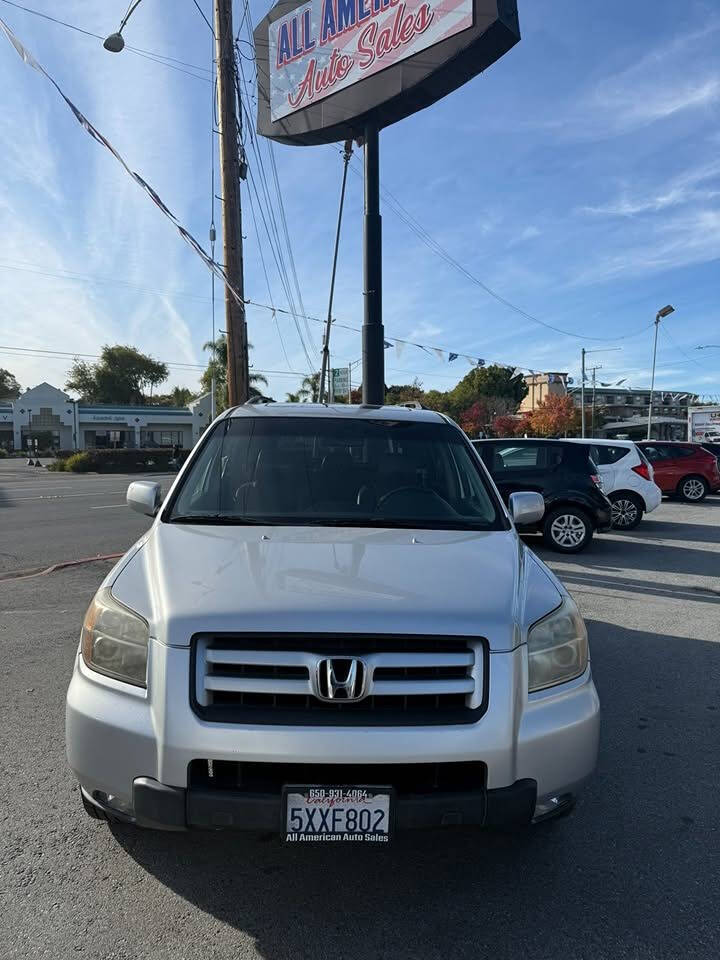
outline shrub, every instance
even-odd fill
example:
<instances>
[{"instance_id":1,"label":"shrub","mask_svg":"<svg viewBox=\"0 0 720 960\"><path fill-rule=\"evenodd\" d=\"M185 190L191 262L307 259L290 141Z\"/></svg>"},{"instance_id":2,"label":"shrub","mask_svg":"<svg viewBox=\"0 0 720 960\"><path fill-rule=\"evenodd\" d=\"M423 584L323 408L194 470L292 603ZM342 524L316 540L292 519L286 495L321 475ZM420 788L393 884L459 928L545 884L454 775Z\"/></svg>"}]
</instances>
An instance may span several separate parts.
<instances>
[{"instance_id":1,"label":"shrub","mask_svg":"<svg viewBox=\"0 0 720 960\"><path fill-rule=\"evenodd\" d=\"M89 471L93 469L93 464L92 457L86 452L78 452L69 457L65 463L65 469L69 471L81 473Z\"/></svg>"},{"instance_id":2,"label":"shrub","mask_svg":"<svg viewBox=\"0 0 720 960\"><path fill-rule=\"evenodd\" d=\"M4 448L0 447L0 459L6 458L8 457L8 453Z\"/></svg>"},{"instance_id":3,"label":"shrub","mask_svg":"<svg viewBox=\"0 0 720 960\"><path fill-rule=\"evenodd\" d=\"M57 459L47 465L47 469L52 472L66 472L66 461L63 459Z\"/></svg>"},{"instance_id":4,"label":"shrub","mask_svg":"<svg viewBox=\"0 0 720 960\"><path fill-rule=\"evenodd\" d=\"M128 474L142 472L170 472L172 468L169 462L172 458L172 448L154 448L152 449L93 449L82 451L83 456L88 457L91 465L85 469L95 472L104 473L119 473ZM75 454L71 451L58 451L57 456L69 462ZM190 451L186 449L180 451L178 459L181 465L189 455Z\"/></svg>"}]
</instances>

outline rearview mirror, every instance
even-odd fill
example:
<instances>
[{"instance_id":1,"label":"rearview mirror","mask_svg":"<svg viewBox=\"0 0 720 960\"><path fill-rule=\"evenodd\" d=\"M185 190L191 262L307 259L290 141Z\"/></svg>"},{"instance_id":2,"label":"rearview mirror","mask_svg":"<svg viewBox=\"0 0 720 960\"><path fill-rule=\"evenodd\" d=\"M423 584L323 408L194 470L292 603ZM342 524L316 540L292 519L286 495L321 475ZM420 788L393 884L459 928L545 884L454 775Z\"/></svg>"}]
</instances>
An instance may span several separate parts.
<instances>
[{"instance_id":1,"label":"rearview mirror","mask_svg":"<svg viewBox=\"0 0 720 960\"><path fill-rule=\"evenodd\" d=\"M545 510L544 498L541 494L534 492L518 492L510 495L509 502L509 511L514 524L522 526L536 523L543 517Z\"/></svg>"},{"instance_id":2,"label":"rearview mirror","mask_svg":"<svg viewBox=\"0 0 720 960\"><path fill-rule=\"evenodd\" d=\"M162 501L160 484L152 481L135 481L130 484L127 491L126 500L129 507L137 512L149 516L154 517L158 511Z\"/></svg>"}]
</instances>

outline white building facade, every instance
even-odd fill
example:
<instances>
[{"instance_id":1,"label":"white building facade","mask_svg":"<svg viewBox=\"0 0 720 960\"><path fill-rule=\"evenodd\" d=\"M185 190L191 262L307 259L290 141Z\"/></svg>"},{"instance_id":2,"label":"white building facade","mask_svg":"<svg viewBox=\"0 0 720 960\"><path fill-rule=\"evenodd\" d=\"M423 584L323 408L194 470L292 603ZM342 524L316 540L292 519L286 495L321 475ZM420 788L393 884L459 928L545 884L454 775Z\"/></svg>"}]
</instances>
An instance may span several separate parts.
<instances>
[{"instance_id":1,"label":"white building facade","mask_svg":"<svg viewBox=\"0 0 720 960\"><path fill-rule=\"evenodd\" d=\"M45 382L26 391L16 400L0 402L0 445L8 450L25 450L35 446L60 450L81 450L97 448L171 448L177 445L182 449L191 449L211 421L211 398L209 393L183 408L154 405L134 406L92 405L72 400L61 390Z\"/></svg>"}]
</instances>

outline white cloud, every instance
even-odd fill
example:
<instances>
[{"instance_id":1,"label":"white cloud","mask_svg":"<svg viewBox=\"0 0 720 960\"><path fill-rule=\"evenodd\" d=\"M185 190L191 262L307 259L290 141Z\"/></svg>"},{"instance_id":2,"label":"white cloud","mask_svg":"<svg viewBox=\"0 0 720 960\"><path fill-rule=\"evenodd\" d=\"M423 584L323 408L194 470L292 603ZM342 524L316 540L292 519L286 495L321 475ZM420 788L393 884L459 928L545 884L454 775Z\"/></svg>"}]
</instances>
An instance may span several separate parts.
<instances>
[{"instance_id":1,"label":"white cloud","mask_svg":"<svg viewBox=\"0 0 720 960\"><path fill-rule=\"evenodd\" d=\"M538 237L541 232L535 225L528 225L509 241L507 245L508 247L512 247Z\"/></svg>"},{"instance_id":2,"label":"white cloud","mask_svg":"<svg viewBox=\"0 0 720 960\"><path fill-rule=\"evenodd\" d=\"M3 144L3 177L0 183L0 261L55 273L66 271L117 278L162 290L193 289L204 296L209 289L209 275L167 220L105 149L88 137L49 83L23 65L0 35L0 76L6 96L0 119L0 140ZM191 231L204 238L205 218L209 212L209 140L210 88L136 57L110 57L93 41L26 17L14 25L20 38L78 106L158 192ZM209 310L201 304L183 305L183 314L168 300L125 288L38 277L23 270L2 270L4 343L96 354L103 343L130 342L160 358L198 363L201 343L210 336ZM11 365L25 385L47 378L61 384L70 360L48 361L14 356ZM132 20L147 47L163 50L167 41L167 15L149 3ZM199 142L188 107L198 86L207 107L208 137ZM87 4L73 3L63 9L69 20L89 25ZM195 383L198 374L171 373L171 382ZM201 194L202 232L192 220ZM191 321L206 316L207 332Z\"/></svg>"},{"instance_id":3,"label":"white cloud","mask_svg":"<svg viewBox=\"0 0 720 960\"><path fill-rule=\"evenodd\" d=\"M623 135L688 112L715 108L720 102L720 68L717 57L717 35L720 30L720 19L706 23L701 29L685 32L639 57L636 49L628 48L629 66L604 77L563 105L554 105L554 116L537 116L523 124L524 128L547 132L557 138L578 140L601 139Z\"/></svg>"},{"instance_id":4,"label":"white cloud","mask_svg":"<svg viewBox=\"0 0 720 960\"><path fill-rule=\"evenodd\" d=\"M632 217L640 214L658 212L669 208L696 202L705 203L720 196L720 161L716 160L701 166L687 170L656 187L651 189L646 188L633 190L625 187L617 199L605 204L584 206L580 211L594 215ZM716 179L718 184L712 184Z\"/></svg>"}]
</instances>

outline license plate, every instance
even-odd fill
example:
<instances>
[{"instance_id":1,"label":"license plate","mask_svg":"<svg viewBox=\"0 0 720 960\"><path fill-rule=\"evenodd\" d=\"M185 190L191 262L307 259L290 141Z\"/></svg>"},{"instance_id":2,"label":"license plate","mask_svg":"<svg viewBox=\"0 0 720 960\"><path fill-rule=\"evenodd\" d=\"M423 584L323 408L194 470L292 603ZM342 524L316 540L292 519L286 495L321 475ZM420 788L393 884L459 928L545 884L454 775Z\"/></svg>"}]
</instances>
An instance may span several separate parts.
<instances>
[{"instance_id":1,"label":"license plate","mask_svg":"<svg viewBox=\"0 0 720 960\"><path fill-rule=\"evenodd\" d=\"M284 790L284 805L286 838L287 842L324 842L341 841L364 842L388 842L390 834L393 790L387 787L343 786L286 786Z\"/></svg>"}]
</instances>

